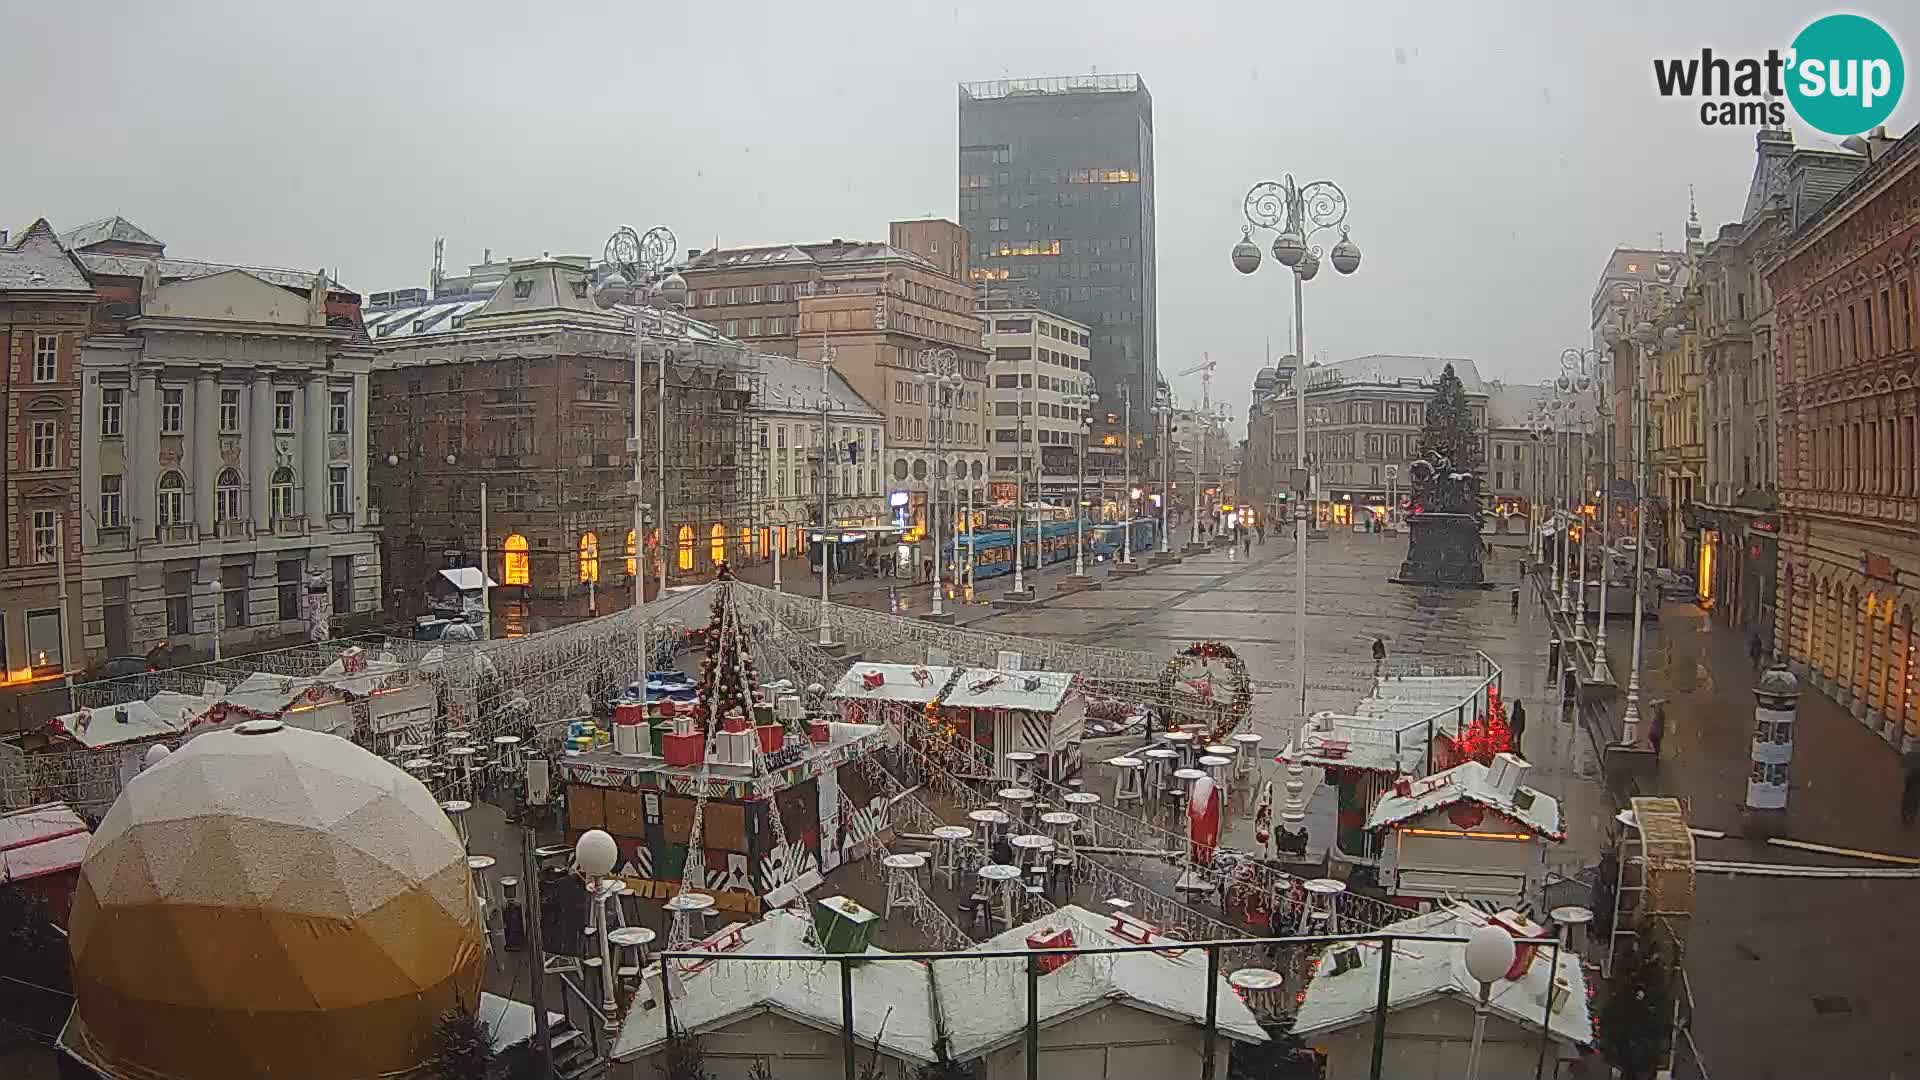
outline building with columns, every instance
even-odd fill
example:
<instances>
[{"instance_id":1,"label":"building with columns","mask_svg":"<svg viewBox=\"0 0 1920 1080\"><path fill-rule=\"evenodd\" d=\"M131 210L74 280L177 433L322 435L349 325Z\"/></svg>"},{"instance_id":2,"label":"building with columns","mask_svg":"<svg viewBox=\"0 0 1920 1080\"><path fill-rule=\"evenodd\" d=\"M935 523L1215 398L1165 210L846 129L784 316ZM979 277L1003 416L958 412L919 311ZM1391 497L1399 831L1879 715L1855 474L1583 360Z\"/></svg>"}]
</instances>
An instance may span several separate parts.
<instances>
[{"instance_id":1,"label":"building with columns","mask_svg":"<svg viewBox=\"0 0 1920 1080\"><path fill-rule=\"evenodd\" d=\"M368 359L356 296L317 272L239 266L167 257L164 243L124 219L110 218L75 229L61 238L90 275L99 299L82 351L81 490L88 495L81 525L86 650L95 657L147 654L163 644L171 660L204 659L219 648L237 651L353 631L372 622L381 594L375 516L366 498Z\"/></svg>"},{"instance_id":2,"label":"building with columns","mask_svg":"<svg viewBox=\"0 0 1920 1080\"><path fill-rule=\"evenodd\" d=\"M1920 746L1920 639L1914 631L1920 607L1920 360L1915 298L1920 286L1920 127L1896 143L1868 139L1869 165L1825 205L1806 216L1765 267L1779 326L1778 395L1782 523L1777 588L1781 616L1774 621L1775 652L1897 748Z\"/></svg>"},{"instance_id":3,"label":"building with columns","mask_svg":"<svg viewBox=\"0 0 1920 1080\"><path fill-rule=\"evenodd\" d=\"M0 498L4 498L5 541L0 546L0 733L33 727L67 709L62 675L86 666L81 637L81 521L80 344L85 335L95 295L84 273L43 218L10 239L0 231L0 406L4 411L6 450L0 457Z\"/></svg>"}]
</instances>

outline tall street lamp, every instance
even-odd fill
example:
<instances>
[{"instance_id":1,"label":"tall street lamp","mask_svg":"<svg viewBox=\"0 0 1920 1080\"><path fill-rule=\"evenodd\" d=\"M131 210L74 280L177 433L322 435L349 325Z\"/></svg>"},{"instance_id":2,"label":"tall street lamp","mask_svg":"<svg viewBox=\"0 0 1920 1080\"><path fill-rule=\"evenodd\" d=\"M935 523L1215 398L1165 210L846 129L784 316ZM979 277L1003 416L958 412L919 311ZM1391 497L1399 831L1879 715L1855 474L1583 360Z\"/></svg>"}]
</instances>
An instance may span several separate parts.
<instances>
[{"instance_id":1,"label":"tall street lamp","mask_svg":"<svg viewBox=\"0 0 1920 1080\"><path fill-rule=\"evenodd\" d=\"M599 282L594 291L595 306L607 311L624 304L632 309L633 339L633 428L627 449L633 459L633 477L626 492L633 501L633 526L635 537L634 603L638 625L636 636L637 680L643 688L651 665L649 651L651 628L645 597L645 569L646 505L643 487L643 308L650 306L665 309L684 307L689 294L685 278L667 268L678 248L674 234L662 225L641 234L624 224L607 240L603 257L611 272ZM664 522L660 523L664 544ZM660 434L664 446L664 428Z\"/></svg>"},{"instance_id":2,"label":"tall street lamp","mask_svg":"<svg viewBox=\"0 0 1920 1080\"><path fill-rule=\"evenodd\" d=\"M1232 252L1233 266L1243 274L1252 274L1261 264L1261 251L1251 240L1255 227L1276 232L1271 249L1277 263L1292 271L1296 371L1293 388L1296 406L1296 457L1293 471L1296 569L1295 658L1300 697L1293 737L1297 744L1307 717L1306 602L1307 584L1306 379L1302 285L1316 275L1320 264L1320 248L1311 242L1315 234L1337 228L1341 237L1329 254L1336 271L1345 276L1358 270L1362 252L1350 239L1346 228L1347 200L1341 188L1329 181L1316 181L1299 188L1290 173L1280 182L1265 181L1250 188L1243 205L1248 224ZM1301 767L1290 764L1282 820L1296 830L1304 824L1305 808L1300 796L1304 789Z\"/></svg>"},{"instance_id":3,"label":"tall street lamp","mask_svg":"<svg viewBox=\"0 0 1920 1080\"><path fill-rule=\"evenodd\" d=\"M1086 446L1092 430L1092 409L1098 405L1099 395L1092 390L1090 383L1082 383L1082 393L1075 401L1080 418L1078 426L1079 432L1075 509L1076 529L1075 562L1073 576L1083 584L1086 577L1084 528L1086 512L1085 483Z\"/></svg>"},{"instance_id":4,"label":"tall street lamp","mask_svg":"<svg viewBox=\"0 0 1920 1080\"><path fill-rule=\"evenodd\" d=\"M1680 337L1679 331L1670 325L1660 332L1649 321L1641 321L1633 328L1632 339L1638 347L1633 380L1633 448L1635 455L1635 488L1638 502L1635 539L1633 627L1630 677L1622 720L1622 742L1630 747L1639 743L1639 703L1643 637L1646 522L1649 513L1646 386L1651 353L1656 344L1676 345Z\"/></svg>"},{"instance_id":5,"label":"tall street lamp","mask_svg":"<svg viewBox=\"0 0 1920 1080\"><path fill-rule=\"evenodd\" d=\"M831 561L829 551L838 550L838 532L833 527L830 514L830 493L833 465L837 464L839 451L832 429L833 404L830 387L831 370L836 354L830 345L823 345L820 362L822 377L820 402L821 434L819 441L819 528L821 540L820 611L817 644L823 648L833 647L829 614Z\"/></svg>"},{"instance_id":6,"label":"tall street lamp","mask_svg":"<svg viewBox=\"0 0 1920 1080\"><path fill-rule=\"evenodd\" d=\"M1612 545L1611 532L1611 450L1612 442L1606 388L1610 357L1605 351L1589 348L1567 348L1561 355L1562 373L1556 381L1556 388L1566 388L1584 397L1588 393L1594 393L1603 432L1603 476L1601 502L1600 550L1601 558L1597 627L1594 633L1593 680L1600 681L1606 666L1605 655ZM1585 629L1584 595L1585 591L1583 575L1580 626ZM1585 499L1583 480L1582 505Z\"/></svg>"},{"instance_id":7,"label":"tall street lamp","mask_svg":"<svg viewBox=\"0 0 1920 1080\"><path fill-rule=\"evenodd\" d=\"M1124 423L1123 462L1123 491L1127 497L1123 509L1125 516L1123 522L1123 549L1119 561L1123 564L1131 564L1131 526L1137 511L1136 502L1141 494L1133 478L1132 467L1133 463L1131 388L1131 383L1122 386Z\"/></svg>"},{"instance_id":8,"label":"tall street lamp","mask_svg":"<svg viewBox=\"0 0 1920 1080\"><path fill-rule=\"evenodd\" d=\"M927 387L929 427L929 443L932 451L928 474L928 509L929 529L933 544L933 567L930 615L935 619L944 618L943 554L941 548L939 521L939 490L945 480L945 461L941 454L944 420L953 404L949 399L963 388L964 381L959 372L959 356L953 349L939 348L922 351L922 370L914 374L915 381Z\"/></svg>"},{"instance_id":9,"label":"tall street lamp","mask_svg":"<svg viewBox=\"0 0 1920 1080\"><path fill-rule=\"evenodd\" d=\"M1175 428L1173 402L1170 394L1153 407L1157 419L1156 429L1159 434L1162 448L1160 476L1160 537L1159 550L1161 555L1170 555L1170 508L1172 496L1172 440Z\"/></svg>"}]
</instances>

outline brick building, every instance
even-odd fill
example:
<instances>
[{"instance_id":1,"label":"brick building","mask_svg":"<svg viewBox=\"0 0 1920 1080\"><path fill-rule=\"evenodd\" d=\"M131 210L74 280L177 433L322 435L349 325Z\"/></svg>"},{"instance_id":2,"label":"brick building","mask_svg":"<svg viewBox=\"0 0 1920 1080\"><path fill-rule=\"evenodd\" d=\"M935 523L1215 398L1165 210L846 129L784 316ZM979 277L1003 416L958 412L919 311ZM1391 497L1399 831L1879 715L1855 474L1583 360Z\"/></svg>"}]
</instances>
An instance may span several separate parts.
<instances>
[{"instance_id":1,"label":"brick building","mask_svg":"<svg viewBox=\"0 0 1920 1080\"><path fill-rule=\"evenodd\" d=\"M595 269L585 257L484 261L463 278L434 277L434 287L372 294L366 309L366 329L374 359L368 452L389 591L385 606L393 618L421 616L442 569L483 564L499 587L491 597L494 635L523 633L629 605L638 568L632 499L633 310L602 311L591 297ZM663 473L668 582L703 580L718 561L761 558L748 408L755 380L740 345L685 317L649 309L641 312L644 332L642 400L647 501L659 507ZM657 522L646 537L649 588L658 588L661 549ZM666 364L667 423L659 425L659 375ZM486 485L488 535L481 537L481 483Z\"/></svg>"},{"instance_id":2,"label":"brick building","mask_svg":"<svg viewBox=\"0 0 1920 1080\"><path fill-rule=\"evenodd\" d=\"M1920 127L1894 145L1875 146L1872 165L1799 225L1766 270L1781 331L1778 383L1782 525L1777 589L1784 618L1775 620L1775 649L1893 745L1912 747L1920 737L1920 676L1914 620L1920 613L1920 384L1915 296L1920 290L1920 134Z\"/></svg>"},{"instance_id":3,"label":"brick building","mask_svg":"<svg viewBox=\"0 0 1920 1080\"><path fill-rule=\"evenodd\" d=\"M95 296L80 264L65 250L44 218L11 238L0 232L0 398L3 403L6 452L0 455L0 490L4 497L5 543L0 545L0 732L19 730L66 710L60 682L63 671L84 667L81 624L80 352ZM58 571L63 547L66 566L65 603Z\"/></svg>"}]
</instances>

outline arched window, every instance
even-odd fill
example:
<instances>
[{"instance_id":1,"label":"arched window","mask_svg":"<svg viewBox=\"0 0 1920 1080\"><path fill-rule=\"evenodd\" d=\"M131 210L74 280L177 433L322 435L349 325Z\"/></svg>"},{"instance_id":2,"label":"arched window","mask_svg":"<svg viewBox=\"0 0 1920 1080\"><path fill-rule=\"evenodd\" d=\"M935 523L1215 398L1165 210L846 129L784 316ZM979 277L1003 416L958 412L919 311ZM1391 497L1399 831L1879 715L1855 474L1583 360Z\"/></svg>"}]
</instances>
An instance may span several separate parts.
<instances>
[{"instance_id":1,"label":"arched window","mask_svg":"<svg viewBox=\"0 0 1920 1080\"><path fill-rule=\"evenodd\" d=\"M158 482L158 504L157 509L158 521L161 526L175 526L185 523L185 492L183 475L178 470L169 470L161 475Z\"/></svg>"},{"instance_id":2,"label":"arched window","mask_svg":"<svg viewBox=\"0 0 1920 1080\"><path fill-rule=\"evenodd\" d=\"M216 520L222 522L241 519L241 478L237 470L230 467L222 470L216 478Z\"/></svg>"},{"instance_id":3,"label":"arched window","mask_svg":"<svg viewBox=\"0 0 1920 1080\"><path fill-rule=\"evenodd\" d=\"M636 534L635 530L629 530L626 539L626 573L629 579L638 575L638 566L636 544Z\"/></svg>"},{"instance_id":4,"label":"arched window","mask_svg":"<svg viewBox=\"0 0 1920 1080\"><path fill-rule=\"evenodd\" d=\"M505 584L525 586L530 584L530 558L528 552L528 541L522 534L508 534L503 543L503 575Z\"/></svg>"},{"instance_id":5,"label":"arched window","mask_svg":"<svg viewBox=\"0 0 1920 1080\"><path fill-rule=\"evenodd\" d=\"M678 554L677 564L680 570L692 570L694 563L694 531L690 525L682 525L678 532Z\"/></svg>"},{"instance_id":6,"label":"arched window","mask_svg":"<svg viewBox=\"0 0 1920 1080\"><path fill-rule=\"evenodd\" d=\"M714 524L710 531L710 557L713 564L717 566L726 560L726 531L724 525Z\"/></svg>"},{"instance_id":7,"label":"arched window","mask_svg":"<svg viewBox=\"0 0 1920 1080\"><path fill-rule=\"evenodd\" d=\"M597 534L591 531L582 533L579 543L579 580L583 583L597 583L600 579Z\"/></svg>"},{"instance_id":8,"label":"arched window","mask_svg":"<svg viewBox=\"0 0 1920 1080\"><path fill-rule=\"evenodd\" d=\"M295 497L294 474L291 468L283 466L274 471L270 480L270 516L274 519L292 518L295 514Z\"/></svg>"}]
</instances>

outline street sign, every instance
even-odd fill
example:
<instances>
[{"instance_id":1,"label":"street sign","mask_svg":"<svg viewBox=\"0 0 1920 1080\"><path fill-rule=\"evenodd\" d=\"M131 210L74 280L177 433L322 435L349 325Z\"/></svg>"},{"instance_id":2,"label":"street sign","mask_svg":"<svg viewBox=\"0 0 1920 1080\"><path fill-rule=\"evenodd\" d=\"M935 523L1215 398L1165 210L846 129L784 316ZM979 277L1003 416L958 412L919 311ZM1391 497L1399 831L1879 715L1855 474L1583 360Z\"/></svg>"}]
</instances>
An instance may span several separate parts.
<instances>
[{"instance_id":1,"label":"street sign","mask_svg":"<svg viewBox=\"0 0 1920 1080\"><path fill-rule=\"evenodd\" d=\"M1390 464L1385 467L1384 474L1387 479L1396 479L1399 471L1397 465Z\"/></svg>"}]
</instances>

